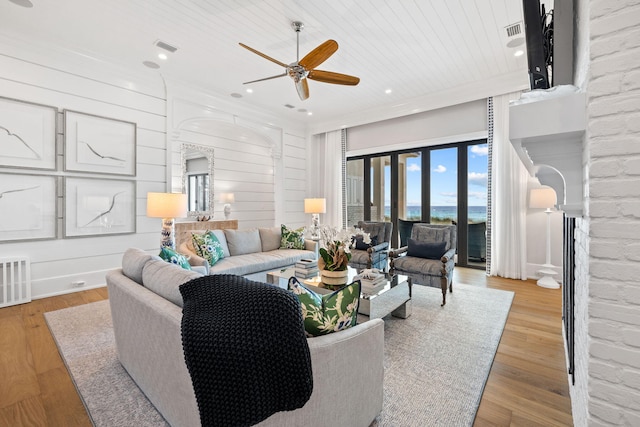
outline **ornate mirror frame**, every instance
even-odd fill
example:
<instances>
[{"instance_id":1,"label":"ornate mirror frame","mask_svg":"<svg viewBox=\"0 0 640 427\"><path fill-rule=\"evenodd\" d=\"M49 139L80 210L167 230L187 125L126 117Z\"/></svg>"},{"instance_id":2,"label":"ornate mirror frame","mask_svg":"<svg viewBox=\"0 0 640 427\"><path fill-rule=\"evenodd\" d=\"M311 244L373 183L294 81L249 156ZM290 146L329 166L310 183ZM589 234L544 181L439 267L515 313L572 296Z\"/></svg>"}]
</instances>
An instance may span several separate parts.
<instances>
[{"instance_id":1,"label":"ornate mirror frame","mask_svg":"<svg viewBox=\"0 0 640 427\"><path fill-rule=\"evenodd\" d=\"M188 151L194 151L201 152L207 160L208 165L207 169L209 178L208 199L209 197L208 209L203 211L188 211L188 216L190 217L213 216L214 206L214 187L213 183L214 173L214 149L211 147L197 144L187 143L180 143L180 150L182 173L182 193L188 194L187 188L188 182L187 167Z\"/></svg>"}]
</instances>

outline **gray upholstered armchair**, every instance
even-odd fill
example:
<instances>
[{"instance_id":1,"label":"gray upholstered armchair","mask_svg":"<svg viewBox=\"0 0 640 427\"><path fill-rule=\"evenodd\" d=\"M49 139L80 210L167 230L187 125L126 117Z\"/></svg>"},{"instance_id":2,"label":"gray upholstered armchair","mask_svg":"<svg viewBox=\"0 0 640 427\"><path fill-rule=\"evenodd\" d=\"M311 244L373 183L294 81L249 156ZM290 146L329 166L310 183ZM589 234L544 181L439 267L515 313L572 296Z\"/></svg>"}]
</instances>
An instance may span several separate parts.
<instances>
[{"instance_id":1,"label":"gray upholstered armchair","mask_svg":"<svg viewBox=\"0 0 640 427\"><path fill-rule=\"evenodd\" d=\"M389 222L373 222L359 221L357 227L370 234L373 243L370 247L361 249L351 249L351 259L349 263L350 266L357 269L376 268L383 271L387 271L388 258L388 254L393 227L393 224Z\"/></svg>"},{"instance_id":2,"label":"gray upholstered armchair","mask_svg":"<svg viewBox=\"0 0 640 427\"><path fill-rule=\"evenodd\" d=\"M391 262L391 272L408 276L410 283L442 288L442 306L446 305L446 294L447 286L452 293L452 280L457 238L457 229L455 225L439 225L423 223L413 224L413 226L408 245L390 252Z\"/></svg>"}]
</instances>

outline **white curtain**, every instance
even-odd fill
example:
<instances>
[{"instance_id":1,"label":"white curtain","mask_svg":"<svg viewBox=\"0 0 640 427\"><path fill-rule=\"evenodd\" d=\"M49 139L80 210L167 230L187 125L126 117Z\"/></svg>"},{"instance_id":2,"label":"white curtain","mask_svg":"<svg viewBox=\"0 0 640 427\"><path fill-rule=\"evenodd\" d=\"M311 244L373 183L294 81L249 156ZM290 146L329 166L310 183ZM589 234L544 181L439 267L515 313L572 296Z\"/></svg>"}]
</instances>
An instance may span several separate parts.
<instances>
[{"instance_id":1,"label":"white curtain","mask_svg":"<svg viewBox=\"0 0 640 427\"><path fill-rule=\"evenodd\" d=\"M509 101L520 98L518 92L493 97L494 122L493 137L492 177L491 182L492 189L491 210L491 261L490 270L490 275L523 280L527 279L526 268L526 208L528 173L515 151L509 139Z\"/></svg>"},{"instance_id":2,"label":"white curtain","mask_svg":"<svg viewBox=\"0 0 640 427\"><path fill-rule=\"evenodd\" d=\"M319 151L324 154L322 163L319 168L321 187L320 191L322 197L326 198L326 212L321 220L323 224L339 227L343 226L343 176L344 172L343 167L344 158L343 141L343 131L339 130L325 133L323 138L320 138L324 151Z\"/></svg>"}]
</instances>

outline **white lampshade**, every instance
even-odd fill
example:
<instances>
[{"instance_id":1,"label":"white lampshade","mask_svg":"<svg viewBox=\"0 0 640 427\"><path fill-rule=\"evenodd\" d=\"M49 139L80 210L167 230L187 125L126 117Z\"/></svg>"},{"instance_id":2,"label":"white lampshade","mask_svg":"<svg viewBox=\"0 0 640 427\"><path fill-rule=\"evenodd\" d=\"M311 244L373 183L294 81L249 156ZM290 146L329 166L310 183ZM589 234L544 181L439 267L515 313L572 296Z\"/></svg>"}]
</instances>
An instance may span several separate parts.
<instances>
[{"instance_id":1,"label":"white lampshade","mask_svg":"<svg viewBox=\"0 0 640 427\"><path fill-rule=\"evenodd\" d=\"M228 203L234 203L235 201L234 193L220 193L219 198L219 202L227 204Z\"/></svg>"},{"instance_id":2,"label":"white lampshade","mask_svg":"<svg viewBox=\"0 0 640 427\"><path fill-rule=\"evenodd\" d=\"M181 218L187 216L187 195L180 193L159 193L151 192L147 194L147 216L157 218Z\"/></svg>"},{"instance_id":3,"label":"white lampshade","mask_svg":"<svg viewBox=\"0 0 640 427\"><path fill-rule=\"evenodd\" d=\"M305 213L317 214L326 212L326 199L322 198L308 198L304 200L304 209Z\"/></svg>"},{"instance_id":4,"label":"white lampshade","mask_svg":"<svg viewBox=\"0 0 640 427\"><path fill-rule=\"evenodd\" d=\"M556 193L551 187L542 187L540 188L531 189L530 194L529 207L536 209L542 209L553 208L557 202Z\"/></svg>"}]
</instances>

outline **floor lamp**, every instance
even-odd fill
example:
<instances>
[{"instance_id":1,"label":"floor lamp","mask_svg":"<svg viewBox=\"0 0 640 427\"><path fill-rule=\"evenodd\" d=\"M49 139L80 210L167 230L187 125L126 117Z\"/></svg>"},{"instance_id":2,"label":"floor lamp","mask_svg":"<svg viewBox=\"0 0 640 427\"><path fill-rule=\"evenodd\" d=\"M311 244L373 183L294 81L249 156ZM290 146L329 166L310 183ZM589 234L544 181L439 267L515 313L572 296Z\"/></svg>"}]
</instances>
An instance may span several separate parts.
<instances>
[{"instance_id":1,"label":"floor lamp","mask_svg":"<svg viewBox=\"0 0 640 427\"><path fill-rule=\"evenodd\" d=\"M175 237L175 218L187 217L187 195L180 193L155 193L151 192L147 194L147 217L162 218L161 247L167 247L176 250Z\"/></svg>"},{"instance_id":2,"label":"floor lamp","mask_svg":"<svg viewBox=\"0 0 640 427\"><path fill-rule=\"evenodd\" d=\"M312 214L312 234L311 236L312 240L319 240L318 228L319 226L319 213L326 213L326 199L322 198L308 198L304 200L304 212Z\"/></svg>"},{"instance_id":3,"label":"floor lamp","mask_svg":"<svg viewBox=\"0 0 640 427\"><path fill-rule=\"evenodd\" d=\"M529 207L533 209L544 209L547 216L546 255L546 261L542 269L537 272L541 277L537 282L538 286L553 289L558 289L560 286L553 277L556 273L550 259L550 221L552 210L550 209L556 205L556 192L550 187L546 187L532 189L530 193L530 198Z\"/></svg>"}]
</instances>

